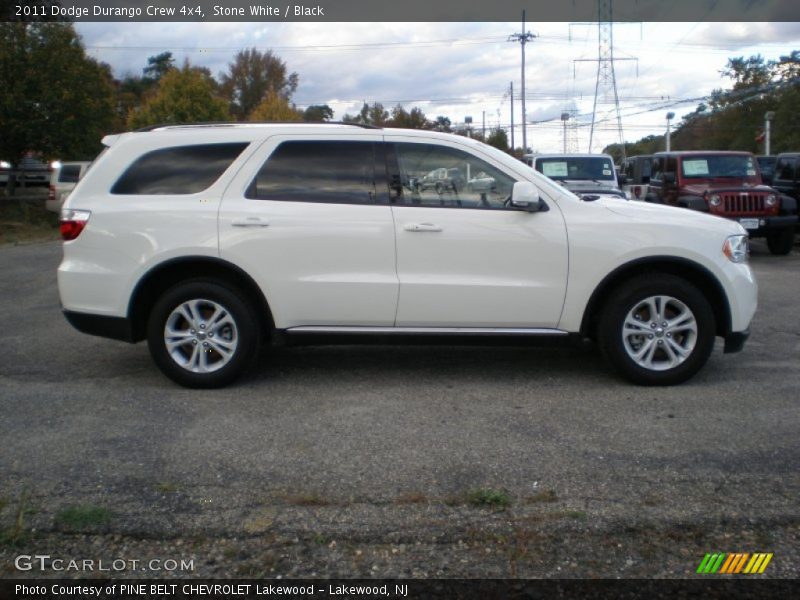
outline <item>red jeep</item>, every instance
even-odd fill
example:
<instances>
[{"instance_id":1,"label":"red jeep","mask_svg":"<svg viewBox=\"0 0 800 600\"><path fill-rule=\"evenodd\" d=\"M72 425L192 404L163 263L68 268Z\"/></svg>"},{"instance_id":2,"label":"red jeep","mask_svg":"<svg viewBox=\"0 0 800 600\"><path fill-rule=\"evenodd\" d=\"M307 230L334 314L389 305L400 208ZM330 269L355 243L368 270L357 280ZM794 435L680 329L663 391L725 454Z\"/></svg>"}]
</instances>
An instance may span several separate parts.
<instances>
[{"instance_id":1,"label":"red jeep","mask_svg":"<svg viewBox=\"0 0 800 600\"><path fill-rule=\"evenodd\" d=\"M684 151L680 152L663 152L654 154L649 190L645 197L645 201L689 208L738 221L748 232L751 237L766 237L770 253L784 256L791 251L794 239L794 229L798 220L796 201L763 184L756 158L749 152L717 151Z\"/></svg>"}]
</instances>

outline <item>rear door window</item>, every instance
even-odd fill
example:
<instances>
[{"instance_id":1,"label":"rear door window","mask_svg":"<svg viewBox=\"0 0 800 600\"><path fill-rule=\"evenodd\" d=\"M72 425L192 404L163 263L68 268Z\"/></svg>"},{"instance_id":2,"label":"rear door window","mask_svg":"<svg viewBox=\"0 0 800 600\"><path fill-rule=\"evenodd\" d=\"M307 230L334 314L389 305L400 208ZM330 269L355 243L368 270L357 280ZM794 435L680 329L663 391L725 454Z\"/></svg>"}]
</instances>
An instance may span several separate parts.
<instances>
[{"instance_id":1,"label":"rear door window","mask_svg":"<svg viewBox=\"0 0 800 600\"><path fill-rule=\"evenodd\" d=\"M389 194L385 178L385 162L378 171L380 185L376 185L376 146L374 142L358 141L293 141L282 142L273 152L263 165L244 195L249 199L340 204L376 204Z\"/></svg>"},{"instance_id":2,"label":"rear door window","mask_svg":"<svg viewBox=\"0 0 800 600\"><path fill-rule=\"evenodd\" d=\"M207 189L217 180L248 145L247 141L240 143L208 144L164 148L147 153L138 158L124 173L111 188L111 194L153 195L158 194L178 195L199 193Z\"/></svg>"}]
</instances>

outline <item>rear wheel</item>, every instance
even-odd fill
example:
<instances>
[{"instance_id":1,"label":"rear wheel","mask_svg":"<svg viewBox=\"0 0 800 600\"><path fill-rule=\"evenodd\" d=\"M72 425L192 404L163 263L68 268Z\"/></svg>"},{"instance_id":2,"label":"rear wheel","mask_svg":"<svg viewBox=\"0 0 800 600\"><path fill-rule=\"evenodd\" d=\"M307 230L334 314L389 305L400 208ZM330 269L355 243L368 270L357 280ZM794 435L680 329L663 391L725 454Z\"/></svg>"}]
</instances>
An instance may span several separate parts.
<instances>
[{"instance_id":1,"label":"rear wheel","mask_svg":"<svg viewBox=\"0 0 800 600\"><path fill-rule=\"evenodd\" d=\"M598 337L601 351L616 370L629 380L642 385L671 385L683 382L698 372L707 361L713 348L716 326L713 312L708 301L698 289L683 279L668 274L653 274L636 278L619 287L610 297L605 306L599 326Z\"/></svg>"},{"instance_id":2,"label":"rear wheel","mask_svg":"<svg viewBox=\"0 0 800 600\"><path fill-rule=\"evenodd\" d=\"M785 228L776 231L772 231L767 234L767 243L770 253L774 255L786 255L791 251L794 241L794 228Z\"/></svg>"},{"instance_id":3,"label":"rear wheel","mask_svg":"<svg viewBox=\"0 0 800 600\"><path fill-rule=\"evenodd\" d=\"M155 304L148 322L148 345L153 359L164 374L181 385L193 388L212 388L224 386L238 378L252 363L257 354L259 341L257 319L252 309L237 291L218 281L199 279L178 284L164 293Z\"/></svg>"}]
</instances>

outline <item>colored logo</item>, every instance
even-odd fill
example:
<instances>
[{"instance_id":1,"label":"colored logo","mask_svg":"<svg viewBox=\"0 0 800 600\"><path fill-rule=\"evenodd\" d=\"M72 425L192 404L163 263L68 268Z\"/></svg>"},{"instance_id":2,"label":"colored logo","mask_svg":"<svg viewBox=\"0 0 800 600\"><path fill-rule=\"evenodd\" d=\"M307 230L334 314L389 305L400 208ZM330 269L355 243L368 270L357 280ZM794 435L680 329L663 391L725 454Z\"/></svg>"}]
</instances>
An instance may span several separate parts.
<instances>
[{"instance_id":1,"label":"colored logo","mask_svg":"<svg viewBox=\"0 0 800 600\"><path fill-rule=\"evenodd\" d=\"M701 574L762 574L773 557L773 553L707 553L697 569L696 573Z\"/></svg>"}]
</instances>

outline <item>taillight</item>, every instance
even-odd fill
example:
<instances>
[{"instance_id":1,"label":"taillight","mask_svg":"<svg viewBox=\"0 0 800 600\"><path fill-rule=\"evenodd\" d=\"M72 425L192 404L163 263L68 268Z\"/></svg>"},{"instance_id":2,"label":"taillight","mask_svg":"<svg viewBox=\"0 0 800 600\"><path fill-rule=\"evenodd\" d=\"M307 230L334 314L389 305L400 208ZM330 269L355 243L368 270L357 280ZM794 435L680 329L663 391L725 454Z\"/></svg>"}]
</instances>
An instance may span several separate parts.
<instances>
[{"instance_id":1,"label":"taillight","mask_svg":"<svg viewBox=\"0 0 800 600\"><path fill-rule=\"evenodd\" d=\"M56 194L54 185L50 185L49 188L48 199L52 201L55 200Z\"/></svg>"},{"instance_id":2,"label":"taillight","mask_svg":"<svg viewBox=\"0 0 800 600\"><path fill-rule=\"evenodd\" d=\"M62 209L60 217L60 224L59 228L63 240L68 241L76 239L81 233L85 227L91 215L91 211L68 209Z\"/></svg>"}]
</instances>

